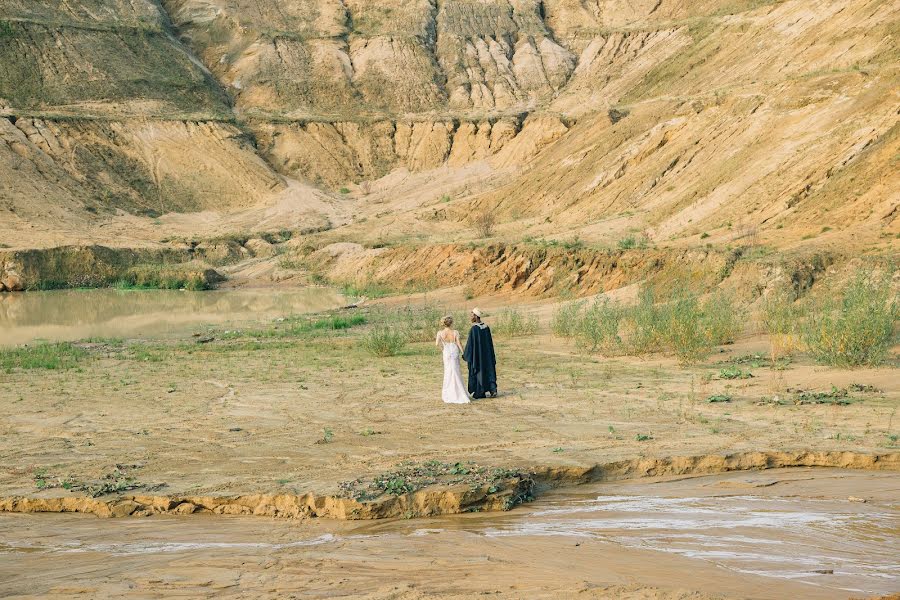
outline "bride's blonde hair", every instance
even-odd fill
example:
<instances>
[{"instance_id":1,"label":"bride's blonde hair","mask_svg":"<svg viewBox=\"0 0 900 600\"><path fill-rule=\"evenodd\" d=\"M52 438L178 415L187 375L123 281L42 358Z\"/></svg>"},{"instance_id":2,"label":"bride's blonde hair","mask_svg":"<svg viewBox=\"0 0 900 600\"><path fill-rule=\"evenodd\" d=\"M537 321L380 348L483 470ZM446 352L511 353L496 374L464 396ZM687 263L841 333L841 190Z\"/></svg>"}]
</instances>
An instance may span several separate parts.
<instances>
[{"instance_id":1,"label":"bride's blonde hair","mask_svg":"<svg viewBox=\"0 0 900 600\"><path fill-rule=\"evenodd\" d=\"M454 321L453 317L449 315L446 315L448 316L444 316L441 320L441 323L446 327L451 327Z\"/></svg>"}]
</instances>

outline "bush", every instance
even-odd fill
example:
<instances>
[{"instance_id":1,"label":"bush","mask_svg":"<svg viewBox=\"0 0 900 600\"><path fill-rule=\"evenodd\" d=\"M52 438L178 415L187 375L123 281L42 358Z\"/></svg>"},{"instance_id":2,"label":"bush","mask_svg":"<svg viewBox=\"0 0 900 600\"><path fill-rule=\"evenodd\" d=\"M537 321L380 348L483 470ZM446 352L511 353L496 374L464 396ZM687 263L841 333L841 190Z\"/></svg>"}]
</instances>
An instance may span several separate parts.
<instances>
[{"instance_id":1,"label":"bush","mask_svg":"<svg viewBox=\"0 0 900 600\"><path fill-rule=\"evenodd\" d=\"M697 297L688 295L678 298L664 305L664 327L661 332L664 345L677 356L682 363L696 363L706 358L712 351L714 345L711 332L704 322L704 317Z\"/></svg>"},{"instance_id":2,"label":"bush","mask_svg":"<svg viewBox=\"0 0 900 600\"><path fill-rule=\"evenodd\" d=\"M551 320L551 329L556 336L569 338L574 337L578 321L581 317L581 313L584 307L584 301L578 302L571 302L560 306L554 314Z\"/></svg>"},{"instance_id":3,"label":"bush","mask_svg":"<svg viewBox=\"0 0 900 600\"><path fill-rule=\"evenodd\" d=\"M631 249L635 248L638 244L634 236L629 236L618 241L618 248L622 250Z\"/></svg>"},{"instance_id":4,"label":"bush","mask_svg":"<svg viewBox=\"0 0 900 600\"><path fill-rule=\"evenodd\" d=\"M803 341L808 351L818 362L829 365L847 367L879 364L884 361L900 311L896 297L891 293L889 276L875 277L870 273L860 272L846 287L839 299L826 299L811 311L801 330Z\"/></svg>"},{"instance_id":5,"label":"bush","mask_svg":"<svg viewBox=\"0 0 900 600\"><path fill-rule=\"evenodd\" d=\"M512 337L513 336L534 335L538 330L538 321L536 316L532 315L525 315L521 311L514 309L507 309L500 312L497 317L493 329L500 335Z\"/></svg>"},{"instance_id":6,"label":"bush","mask_svg":"<svg viewBox=\"0 0 900 600\"><path fill-rule=\"evenodd\" d=\"M601 350L608 353L621 346L621 340L618 334L622 314L622 310L616 305L609 302L607 298L600 299L598 298L588 307L576 322L575 331L575 337L579 346L591 352Z\"/></svg>"},{"instance_id":7,"label":"bush","mask_svg":"<svg viewBox=\"0 0 900 600\"><path fill-rule=\"evenodd\" d=\"M393 356L399 353L405 346L409 336L408 332L396 327L381 325L377 325L365 333L361 340L361 347L374 356L383 357Z\"/></svg>"},{"instance_id":8,"label":"bush","mask_svg":"<svg viewBox=\"0 0 900 600\"><path fill-rule=\"evenodd\" d=\"M741 331L741 312L736 308L730 295L721 291L717 291L710 295L703 304L702 317L712 343L717 345L733 343Z\"/></svg>"},{"instance_id":9,"label":"bush","mask_svg":"<svg viewBox=\"0 0 900 600\"><path fill-rule=\"evenodd\" d=\"M740 316L729 295L716 291L702 305L696 295L673 292L666 302L658 304L654 292L647 287L640 291L638 304L626 312L625 318L630 327L629 350L639 354L667 350L672 352L684 363L695 363L707 357L716 345L733 342L740 330Z\"/></svg>"},{"instance_id":10,"label":"bush","mask_svg":"<svg viewBox=\"0 0 900 600\"><path fill-rule=\"evenodd\" d=\"M473 216L470 220L470 224L475 228L476 232L481 238L492 237L496 223L496 216L491 212L481 212Z\"/></svg>"},{"instance_id":11,"label":"bush","mask_svg":"<svg viewBox=\"0 0 900 600\"><path fill-rule=\"evenodd\" d=\"M645 354L659 350L663 345L663 334L666 316L662 308L656 305L656 299L654 291L650 287L645 287L640 290L637 304L629 309L626 316L627 322L630 326L629 345L631 351L637 354Z\"/></svg>"},{"instance_id":12,"label":"bush","mask_svg":"<svg viewBox=\"0 0 900 600\"><path fill-rule=\"evenodd\" d=\"M617 245L620 250L639 249L643 249L647 248L649 240L645 235L637 236L630 235L618 241Z\"/></svg>"},{"instance_id":13,"label":"bush","mask_svg":"<svg viewBox=\"0 0 900 600\"><path fill-rule=\"evenodd\" d=\"M770 339L771 357L773 361L783 356L791 355L798 346L803 314L799 307L788 294L782 293L768 297L764 302L762 309L762 323Z\"/></svg>"}]
</instances>

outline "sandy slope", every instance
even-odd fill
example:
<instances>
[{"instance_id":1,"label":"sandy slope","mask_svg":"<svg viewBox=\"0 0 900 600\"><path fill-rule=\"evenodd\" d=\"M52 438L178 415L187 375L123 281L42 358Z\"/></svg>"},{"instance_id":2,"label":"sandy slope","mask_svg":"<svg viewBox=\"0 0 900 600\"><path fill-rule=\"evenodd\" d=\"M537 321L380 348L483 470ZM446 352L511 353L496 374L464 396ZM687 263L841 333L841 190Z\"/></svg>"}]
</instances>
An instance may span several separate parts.
<instances>
[{"instance_id":1,"label":"sandy slope","mask_svg":"<svg viewBox=\"0 0 900 600\"><path fill-rule=\"evenodd\" d=\"M302 229L313 223L340 226L355 215L361 226L346 233L403 240L447 227L463 237L470 211L497 211L502 237L572 237L608 244L635 233L662 245L727 244L748 236L776 247L826 246L895 248L897 229L897 7L885 0L754 2L510 2L343 2L300 0L277 3L178 0L104 3L81 0L50 11L19 2L4 4L0 80L0 218L5 246L38 247L90 240L119 245L158 244L171 231L203 237L243 229ZM284 176L327 188L328 193L298 187ZM341 219L329 205L341 205Z\"/></svg>"}]
</instances>

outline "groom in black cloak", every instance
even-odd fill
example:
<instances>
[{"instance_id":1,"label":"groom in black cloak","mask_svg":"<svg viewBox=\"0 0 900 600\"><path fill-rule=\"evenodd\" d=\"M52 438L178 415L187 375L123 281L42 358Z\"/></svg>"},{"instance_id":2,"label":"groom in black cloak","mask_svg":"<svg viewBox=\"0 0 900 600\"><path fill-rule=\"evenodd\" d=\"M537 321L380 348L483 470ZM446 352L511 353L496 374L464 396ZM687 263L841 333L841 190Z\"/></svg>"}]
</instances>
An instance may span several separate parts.
<instances>
[{"instance_id":1,"label":"groom in black cloak","mask_svg":"<svg viewBox=\"0 0 900 600\"><path fill-rule=\"evenodd\" d=\"M481 320L482 312L476 308L472 310L471 320L473 324L469 334L463 356L468 366L468 391L474 399L485 398L488 393L492 397L497 397L496 361L491 332L488 326Z\"/></svg>"}]
</instances>

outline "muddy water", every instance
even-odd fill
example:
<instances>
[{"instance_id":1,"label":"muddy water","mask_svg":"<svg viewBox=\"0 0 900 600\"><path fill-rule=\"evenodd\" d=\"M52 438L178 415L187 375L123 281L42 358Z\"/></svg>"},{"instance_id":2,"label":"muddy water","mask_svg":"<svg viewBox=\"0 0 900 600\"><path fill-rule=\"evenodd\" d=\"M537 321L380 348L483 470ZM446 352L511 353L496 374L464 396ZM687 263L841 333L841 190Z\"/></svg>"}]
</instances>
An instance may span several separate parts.
<instances>
[{"instance_id":1,"label":"muddy water","mask_svg":"<svg viewBox=\"0 0 900 600\"><path fill-rule=\"evenodd\" d=\"M359 597L376 598L465 597L484 591L507 597L622 597L638 588L642 598L668 598L665 589L698 590L705 594L747 598L843 598L900 591L900 483L896 474L797 469L670 480L598 485L548 497L508 513L473 514L424 520L351 523L315 521L305 523L257 518L195 517L107 520L71 515L0 515L0 591L19 597L79 594L118 597L165 597L177 592L186 597Z\"/></svg>"},{"instance_id":2,"label":"muddy water","mask_svg":"<svg viewBox=\"0 0 900 600\"><path fill-rule=\"evenodd\" d=\"M93 337L122 337L161 336L182 334L202 324L239 324L243 322L325 310L342 305L345 299L334 290L323 288L307 288L288 290L269 290L263 289L192 292L188 291L92 289L0 294L0 345L17 345L40 339L54 341L68 341Z\"/></svg>"}]
</instances>

